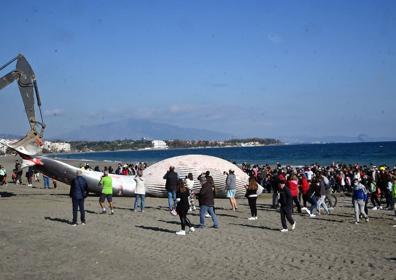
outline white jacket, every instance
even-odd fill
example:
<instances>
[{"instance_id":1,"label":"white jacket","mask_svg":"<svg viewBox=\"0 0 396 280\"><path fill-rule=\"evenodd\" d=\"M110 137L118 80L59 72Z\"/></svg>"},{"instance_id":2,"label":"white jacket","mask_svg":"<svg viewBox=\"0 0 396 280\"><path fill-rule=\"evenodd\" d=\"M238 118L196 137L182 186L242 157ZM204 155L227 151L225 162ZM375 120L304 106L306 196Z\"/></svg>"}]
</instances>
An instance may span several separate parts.
<instances>
[{"instance_id":1,"label":"white jacket","mask_svg":"<svg viewBox=\"0 0 396 280\"><path fill-rule=\"evenodd\" d=\"M193 188L194 184L194 180L191 180L187 178L185 181L186 182L186 186L189 190L190 192Z\"/></svg>"},{"instance_id":2,"label":"white jacket","mask_svg":"<svg viewBox=\"0 0 396 280\"><path fill-rule=\"evenodd\" d=\"M135 177L136 187L135 194L140 194L145 195L145 189L144 178L137 176Z\"/></svg>"}]
</instances>

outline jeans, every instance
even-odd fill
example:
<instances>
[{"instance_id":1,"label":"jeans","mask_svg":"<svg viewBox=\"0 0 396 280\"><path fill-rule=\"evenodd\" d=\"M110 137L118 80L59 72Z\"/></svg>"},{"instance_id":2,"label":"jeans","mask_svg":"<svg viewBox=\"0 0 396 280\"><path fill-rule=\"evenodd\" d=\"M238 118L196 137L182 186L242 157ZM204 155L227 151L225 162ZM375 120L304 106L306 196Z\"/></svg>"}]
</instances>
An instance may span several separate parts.
<instances>
[{"instance_id":1,"label":"jeans","mask_svg":"<svg viewBox=\"0 0 396 280\"><path fill-rule=\"evenodd\" d=\"M43 176L43 178L44 188L47 189L49 188L49 177L45 176Z\"/></svg>"},{"instance_id":2,"label":"jeans","mask_svg":"<svg viewBox=\"0 0 396 280\"><path fill-rule=\"evenodd\" d=\"M73 212L73 219L72 223L75 224L77 223L77 214L78 208L80 211L80 218L82 223L85 223L85 214L84 203L84 199L76 199L72 198Z\"/></svg>"},{"instance_id":3,"label":"jeans","mask_svg":"<svg viewBox=\"0 0 396 280\"><path fill-rule=\"evenodd\" d=\"M309 210L311 214L315 214L313 213L314 209L317 209L317 200L315 195L311 195L313 196L309 197L307 201L311 204L311 206Z\"/></svg>"},{"instance_id":4,"label":"jeans","mask_svg":"<svg viewBox=\"0 0 396 280\"><path fill-rule=\"evenodd\" d=\"M323 207L328 215L329 213L329 211L325 202L325 201L326 196L325 195L321 195L317 202L317 209L319 216L320 214L320 208L323 204Z\"/></svg>"},{"instance_id":5,"label":"jeans","mask_svg":"<svg viewBox=\"0 0 396 280\"><path fill-rule=\"evenodd\" d=\"M168 205L170 210L175 209L176 207L176 192L174 191L169 191L167 192L168 196Z\"/></svg>"},{"instance_id":6,"label":"jeans","mask_svg":"<svg viewBox=\"0 0 396 280\"><path fill-rule=\"evenodd\" d=\"M142 212L144 208L145 196L144 194L135 194L134 209L135 210L137 210L138 206L138 201L140 197L140 207Z\"/></svg>"},{"instance_id":7,"label":"jeans","mask_svg":"<svg viewBox=\"0 0 396 280\"><path fill-rule=\"evenodd\" d=\"M214 212L213 206L201 205L200 208L200 227L204 227L205 223L205 217L206 213L210 213L209 214L212 218L213 223L213 227L217 228L219 227L217 217L215 213Z\"/></svg>"},{"instance_id":8,"label":"jeans","mask_svg":"<svg viewBox=\"0 0 396 280\"><path fill-rule=\"evenodd\" d=\"M361 213L365 218L369 218L368 217L364 210L365 206L365 201L363 200L354 200L353 203L354 203L355 217L356 222L359 222L359 217Z\"/></svg>"}]
</instances>

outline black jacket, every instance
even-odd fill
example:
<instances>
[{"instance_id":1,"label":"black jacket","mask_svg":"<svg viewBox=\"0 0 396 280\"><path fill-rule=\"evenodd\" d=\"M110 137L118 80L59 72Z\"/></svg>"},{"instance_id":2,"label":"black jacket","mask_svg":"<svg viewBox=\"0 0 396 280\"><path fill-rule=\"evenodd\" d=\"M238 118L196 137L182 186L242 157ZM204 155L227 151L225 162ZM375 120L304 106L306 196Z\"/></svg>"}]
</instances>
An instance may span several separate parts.
<instances>
[{"instance_id":1,"label":"black jacket","mask_svg":"<svg viewBox=\"0 0 396 280\"><path fill-rule=\"evenodd\" d=\"M214 198L213 185L208 182L207 182L203 184L198 197L200 206L204 205L206 206L213 207L214 205Z\"/></svg>"},{"instance_id":2,"label":"black jacket","mask_svg":"<svg viewBox=\"0 0 396 280\"><path fill-rule=\"evenodd\" d=\"M168 171L164 176L163 179L166 179L166 184L165 186L167 191L176 191L177 187L178 175L176 172L172 171Z\"/></svg>"},{"instance_id":3,"label":"black jacket","mask_svg":"<svg viewBox=\"0 0 396 280\"><path fill-rule=\"evenodd\" d=\"M188 190L185 192L177 192L177 198L180 198L180 200L177 204L177 205L176 209L178 213L187 213L189 208L189 202L188 200L189 196L189 192Z\"/></svg>"},{"instance_id":4,"label":"black jacket","mask_svg":"<svg viewBox=\"0 0 396 280\"><path fill-rule=\"evenodd\" d=\"M282 208L291 208L292 206L292 196L288 187L287 186L283 186L285 187L279 191L280 195L280 197L279 202Z\"/></svg>"}]
</instances>

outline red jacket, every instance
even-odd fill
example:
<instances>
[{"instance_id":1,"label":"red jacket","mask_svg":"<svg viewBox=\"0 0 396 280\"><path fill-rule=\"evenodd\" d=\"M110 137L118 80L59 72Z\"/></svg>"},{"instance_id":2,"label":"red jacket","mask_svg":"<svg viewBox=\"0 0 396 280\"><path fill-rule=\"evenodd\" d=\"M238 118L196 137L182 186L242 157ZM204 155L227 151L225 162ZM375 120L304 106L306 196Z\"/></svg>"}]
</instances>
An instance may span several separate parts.
<instances>
[{"instance_id":1,"label":"red jacket","mask_svg":"<svg viewBox=\"0 0 396 280\"><path fill-rule=\"evenodd\" d=\"M310 186L309 185L307 178L304 176L303 175L301 182L302 193L305 194L307 194L309 191Z\"/></svg>"},{"instance_id":2,"label":"red jacket","mask_svg":"<svg viewBox=\"0 0 396 280\"><path fill-rule=\"evenodd\" d=\"M296 180L289 180L288 183L288 185L290 192L293 197L296 196L298 196L299 191L298 188L298 181Z\"/></svg>"}]
</instances>

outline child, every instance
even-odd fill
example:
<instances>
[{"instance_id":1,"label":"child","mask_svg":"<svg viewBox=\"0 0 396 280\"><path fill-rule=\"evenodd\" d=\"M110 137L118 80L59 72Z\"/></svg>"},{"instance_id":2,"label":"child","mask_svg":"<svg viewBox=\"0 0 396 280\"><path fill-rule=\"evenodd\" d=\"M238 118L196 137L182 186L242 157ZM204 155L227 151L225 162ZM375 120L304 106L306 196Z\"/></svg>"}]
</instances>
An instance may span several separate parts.
<instances>
[{"instance_id":1,"label":"child","mask_svg":"<svg viewBox=\"0 0 396 280\"><path fill-rule=\"evenodd\" d=\"M187 215L189 208L189 191L185 185L184 181L181 179L179 179L177 185L176 199L177 203L176 210L180 218L181 224L181 230L176 232L177 235L186 235L185 228L186 224L189 228L190 233L196 231L187 217Z\"/></svg>"}]
</instances>

